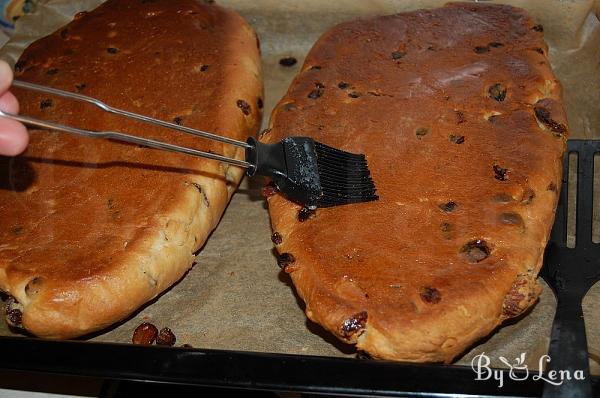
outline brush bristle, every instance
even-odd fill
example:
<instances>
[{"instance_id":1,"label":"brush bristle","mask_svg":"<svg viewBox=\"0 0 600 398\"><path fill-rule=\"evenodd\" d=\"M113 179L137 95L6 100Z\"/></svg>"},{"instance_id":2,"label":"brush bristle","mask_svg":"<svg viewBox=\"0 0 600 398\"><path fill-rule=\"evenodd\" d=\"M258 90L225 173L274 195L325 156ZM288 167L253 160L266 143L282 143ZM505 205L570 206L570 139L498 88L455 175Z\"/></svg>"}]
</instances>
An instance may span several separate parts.
<instances>
[{"instance_id":1,"label":"brush bristle","mask_svg":"<svg viewBox=\"0 0 600 398\"><path fill-rule=\"evenodd\" d=\"M370 174L365 156L361 154L354 154L330 147L319 142L315 142L315 146L317 157L317 164L323 195L318 201L318 207L327 207L353 203L367 202L377 200L376 189Z\"/></svg>"}]
</instances>

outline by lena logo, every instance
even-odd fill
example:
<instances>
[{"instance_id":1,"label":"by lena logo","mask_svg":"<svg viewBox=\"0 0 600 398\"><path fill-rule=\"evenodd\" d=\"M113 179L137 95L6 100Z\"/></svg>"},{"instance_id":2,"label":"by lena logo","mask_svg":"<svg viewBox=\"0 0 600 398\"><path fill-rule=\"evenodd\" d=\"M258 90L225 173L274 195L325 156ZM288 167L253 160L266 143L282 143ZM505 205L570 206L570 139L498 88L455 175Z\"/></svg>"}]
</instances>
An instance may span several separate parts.
<instances>
[{"instance_id":1,"label":"by lena logo","mask_svg":"<svg viewBox=\"0 0 600 398\"><path fill-rule=\"evenodd\" d=\"M583 370L576 370L572 372L568 370L551 370L545 376L543 373L544 364L550 362L551 358L547 355L542 355L539 360L537 373L532 373L532 380L542 380L546 382L557 386L563 384L565 380L585 380ZM476 375L475 380L488 380L492 379L497 380L500 388L504 386L504 379L506 372L500 369L494 369L490 368L491 359L483 352L474 357L471 362L471 366ZM511 380L518 381L526 380L530 375L529 369L525 362L526 356L525 352L511 362L502 356L498 357L501 362L508 367L508 376Z\"/></svg>"}]
</instances>

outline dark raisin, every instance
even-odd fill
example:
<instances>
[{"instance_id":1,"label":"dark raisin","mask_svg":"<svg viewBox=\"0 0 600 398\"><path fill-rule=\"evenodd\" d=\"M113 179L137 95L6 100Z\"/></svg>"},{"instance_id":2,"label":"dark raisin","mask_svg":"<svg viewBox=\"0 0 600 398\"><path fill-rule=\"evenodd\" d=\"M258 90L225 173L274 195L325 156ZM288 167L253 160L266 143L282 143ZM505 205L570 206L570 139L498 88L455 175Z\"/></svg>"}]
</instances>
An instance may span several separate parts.
<instances>
[{"instance_id":1,"label":"dark raisin","mask_svg":"<svg viewBox=\"0 0 600 398\"><path fill-rule=\"evenodd\" d=\"M263 100L263 99L259 97L257 100L257 105L258 109L262 109L264 105Z\"/></svg>"},{"instance_id":2,"label":"dark raisin","mask_svg":"<svg viewBox=\"0 0 600 398\"><path fill-rule=\"evenodd\" d=\"M135 330L133 334L132 341L133 344L144 345L151 345L155 341L158 334L158 329L154 325L150 323L144 322L138 326Z\"/></svg>"},{"instance_id":3,"label":"dark raisin","mask_svg":"<svg viewBox=\"0 0 600 398\"><path fill-rule=\"evenodd\" d=\"M237 107L241 109L244 115L249 115L251 111L251 107L250 106L245 100L239 99L236 103Z\"/></svg>"},{"instance_id":4,"label":"dark raisin","mask_svg":"<svg viewBox=\"0 0 600 398\"><path fill-rule=\"evenodd\" d=\"M507 168L503 168L496 164L493 166L494 176L497 180L504 181L508 179L507 172L508 174L508 170Z\"/></svg>"},{"instance_id":5,"label":"dark raisin","mask_svg":"<svg viewBox=\"0 0 600 398\"><path fill-rule=\"evenodd\" d=\"M58 73L59 69L57 68L51 68L47 70L46 74L49 75L54 75Z\"/></svg>"},{"instance_id":6,"label":"dark raisin","mask_svg":"<svg viewBox=\"0 0 600 398\"><path fill-rule=\"evenodd\" d=\"M323 93L324 90L323 89L318 87L319 88L317 88L313 90L308 94L308 98L313 99L317 99L321 97Z\"/></svg>"},{"instance_id":7,"label":"dark raisin","mask_svg":"<svg viewBox=\"0 0 600 398\"><path fill-rule=\"evenodd\" d=\"M482 239L478 239L469 242L462 247L460 251L467 259L470 263L477 263L482 261L486 259L490 255L491 251L486 242Z\"/></svg>"},{"instance_id":8,"label":"dark raisin","mask_svg":"<svg viewBox=\"0 0 600 398\"><path fill-rule=\"evenodd\" d=\"M522 274L518 274L512 285L510 290L504 299L502 307L502 315L506 317L515 317L521 314L526 308L527 302L533 298L533 289L531 288L532 282L527 275Z\"/></svg>"},{"instance_id":9,"label":"dark raisin","mask_svg":"<svg viewBox=\"0 0 600 398\"><path fill-rule=\"evenodd\" d=\"M490 98L491 98L499 102L501 102L505 100L507 92L507 88L502 85L503 84L497 83L490 87L488 91Z\"/></svg>"},{"instance_id":10,"label":"dark raisin","mask_svg":"<svg viewBox=\"0 0 600 398\"><path fill-rule=\"evenodd\" d=\"M399 51L395 51L391 53L391 55L393 60L397 60L403 58L406 54L407 53Z\"/></svg>"},{"instance_id":11,"label":"dark raisin","mask_svg":"<svg viewBox=\"0 0 600 398\"><path fill-rule=\"evenodd\" d=\"M464 113L460 111L455 111L456 118L457 124L460 124L466 121L466 119Z\"/></svg>"},{"instance_id":12,"label":"dark raisin","mask_svg":"<svg viewBox=\"0 0 600 398\"><path fill-rule=\"evenodd\" d=\"M24 71L25 70L26 62L25 60L20 60L15 64L14 68L15 72L19 73Z\"/></svg>"},{"instance_id":13,"label":"dark raisin","mask_svg":"<svg viewBox=\"0 0 600 398\"><path fill-rule=\"evenodd\" d=\"M439 208L443 211L447 213L453 212L458 206L454 201L450 201L446 203L444 203L439 205Z\"/></svg>"},{"instance_id":14,"label":"dark raisin","mask_svg":"<svg viewBox=\"0 0 600 398\"><path fill-rule=\"evenodd\" d=\"M297 59L293 57L284 57L279 60L279 63L281 66L290 67L296 64L297 63Z\"/></svg>"},{"instance_id":15,"label":"dark raisin","mask_svg":"<svg viewBox=\"0 0 600 398\"><path fill-rule=\"evenodd\" d=\"M416 136L418 139L422 139L425 136L430 132L429 128L423 127L418 127L415 132Z\"/></svg>"},{"instance_id":16,"label":"dark raisin","mask_svg":"<svg viewBox=\"0 0 600 398\"><path fill-rule=\"evenodd\" d=\"M274 182L270 182L264 186L261 191L263 197L268 198L272 196L278 192L278 188L276 186Z\"/></svg>"},{"instance_id":17,"label":"dark raisin","mask_svg":"<svg viewBox=\"0 0 600 398\"><path fill-rule=\"evenodd\" d=\"M343 90L344 90L350 87L350 84L345 82L340 82L339 84L338 82L338 87Z\"/></svg>"},{"instance_id":18,"label":"dark raisin","mask_svg":"<svg viewBox=\"0 0 600 398\"><path fill-rule=\"evenodd\" d=\"M553 191L555 192L557 191L557 187L555 183L554 182L550 182L547 187L548 192L549 191Z\"/></svg>"},{"instance_id":19,"label":"dark raisin","mask_svg":"<svg viewBox=\"0 0 600 398\"><path fill-rule=\"evenodd\" d=\"M316 216L316 211L310 209L306 207L304 207L299 211L298 216L298 221L303 222Z\"/></svg>"},{"instance_id":20,"label":"dark raisin","mask_svg":"<svg viewBox=\"0 0 600 398\"><path fill-rule=\"evenodd\" d=\"M53 104L53 103L52 99L43 99L40 103L40 109L42 109L42 110L52 106Z\"/></svg>"},{"instance_id":21,"label":"dark raisin","mask_svg":"<svg viewBox=\"0 0 600 398\"><path fill-rule=\"evenodd\" d=\"M477 46L474 48L474 52L480 54L485 53L490 51L489 47L487 46Z\"/></svg>"},{"instance_id":22,"label":"dark raisin","mask_svg":"<svg viewBox=\"0 0 600 398\"><path fill-rule=\"evenodd\" d=\"M61 38L66 39L68 37L69 33L68 29L64 29L60 31L60 34Z\"/></svg>"},{"instance_id":23,"label":"dark raisin","mask_svg":"<svg viewBox=\"0 0 600 398\"><path fill-rule=\"evenodd\" d=\"M39 277L35 277L29 281L25 287L25 292L27 296L34 296L38 294L41 290L42 286L44 282L43 278L38 276Z\"/></svg>"},{"instance_id":24,"label":"dark raisin","mask_svg":"<svg viewBox=\"0 0 600 398\"><path fill-rule=\"evenodd\" d=\"M107 201L107 208L109 209L113 209L114 205L114 200L111 198L110 197Z\"/></svg>"},{"instance_id":25,"label":"dark raisin","mask_svg":"<svg viewBox=\"0 0 600 398\"><path fill-rule=\"evenodd\" d=\"M207 71L208 70L210 65L203 64L200 68L200 71L203 72Z\"/></svg>"},{"instance_id":26,"label":"dark raisin","mask_svg":"<svg viewBox=\"0 0 600 398\"><path fill-rule=\"evenodd\" d=\"M173 122L178 125L182 125L183 123L183 117L180 116L173 118Z\"/></svg>"},{"instance_id":27,"label":"dark raisin","mask_svg":"<svg viewBox=\"0 0 600 398\"><path fill-rule=\"evenodd\" d=\"M450 141L455 144L460 144L464 143L465 139L465 137L461 135L450 135L449 138Z\"/></svg>"},{"instance_id":28,"label":"dark raisin","mask_svg":"<svg viewBox=\"0 0 600 398\"><path fill-rule=\"evenodd\" d=\"M156 344L158 345L162 345L173 346L176 342L176 337L174 333L168 328L166 327L161 329L156 338Z\"/></svg>"},{"instance_id":29,"label":"dark raisin","mask_svg":"<svg viewBox=\"0 0 600 398\"><path fill-rule=\"evenodd\" d=\"M283 253L277 256L277 263L280 268L284 269L289 265L295 262L295 257L290 253Z\"/></svg>"},{"instance_id":30,"label":"dark raisin","mask_svg":"<svg viewBox=\"0 0 600 398\"><path fill-rule=\"evenodd\" d=\"M351 91L353 92L348 93L348 96L352 98L357 98L361 96L361 93L356 91Z\"/></svg>"},{"instance_id":31,"label":"dark raisin","mask_svg":"<svg viewBox=\"0 0 600 398\"><path fill-rule=\"evenodd\" d=\"M275 245L279 245L281 244L283 240L282 235L278 232L273 232L273 233L271 236L271 240Z\"/></svg>"},{"instance_id":32,"label":"dark raisin","mask_svg":"<svg viewBox=\"0 0 600 398\"><path fill-rule=\"evenodd\" d=\"M441 300L441 295L438 289L430 287L425 287L421 289L420 296L423 301L430 304L436 304L440 302Z\"/></svg>"},{"instance_id":33,"label":"dark raisin","mask_svg":"<svg viewBox=\"0 0 600 398\"><path fill-rule=\"evenodd\" d=\"M533 30L539 32L543 32L544 30L543 26L541 24L537 24L532 27Z\"/></svg>"},{"instance_id":34,"label":"dark raisin","mask_svg":"<svg viewBox=\"0 0 600 398\"><path fill-rule=\"evenodd\" d=\"M365 310L354 315L350 318L344 321L341 326L341 332L344 338L348 338L355 334L363 331L366 325L368 317L368 314Z\"/></svg>"},{"instance_id":35,"label":"dark raisin","mask_svg":"<svg viewBox=\"0 0 600 398\"><path fill-rule=\"evenodd\" d=\"M108 49L107 47L107 52L111 54L115 54L119 52L119 50L117 48L113 47L109 47Z\"/></svg>"},{"instance_id":36,"label":"dark raisin","mask_svg":"<svg viewBox=\"0 0 600 398\"><path fill-rule=\"evenodd\" d=\"M22 323L22 314L21 310L17 309L11 309L6 311L6 319L9 324L10 325L14 327L21 327Z\"/></svg>"},{"instance_id":37,"label":"dark raisin","mask_svg":"<svg viewBox=\"0 0 600 398\"><path fill-rule=\"evenodd\" d=\"M535 51L543 55L545 54L543 49L541 48L535 48Z\"/></svg>"},{"instance_id":38,"label":"dark raisin","mask_svg":"<svg viewBox=\"0 0 600 398\"><path fill-rule=\"evenodd\" d=\"M82 91L86 88L86 84L84 83L80 83L82 84L76 84L75 87L79 93L80 92Z\"/></svg>"},{"instance_id":39,"label":"dark raisin","mask_svg":"<svg viewBox=\"0 0 600 398\"><path fill-rule=\"evenodd\" d=\"M550 112L545 108L541 106L535 106L534 110L536 118L547 127L557 136L561 136L567 131L566 126L553 120L550 115Z\"/></svg>"},{"instance_id":40,"label":"dark raisin","mask_svg":"<svg viewBox=\"0 0 600 398\"><path fill-rule=\"evenodd\" d=\"M22 234L24 229L23 226L19 225L14 225L16 226L11 227L11 229L10 229L12 234L17 235L17 236Z\"/></svg>"},{"instance_id":41,"label":"dark raisin","mask_svg":"<svg viewBox=\"0 0 600 398\"><path fill-rule=\"evenodd\" d=\"M496 42L491 42L487 45L490 47L497 48L505 46L502 44L504 43Z\"/></svg>"},{"instance_id":42,"label":"dark raisin","mask_svg":"<svg viewBox=\"0 0 600 398\"><path fill-rule=\"evenodd\" d=\"M515 213L504 213L500 214L499 218L502 224L513 225L523 225L523 220L521 216L519 214Z\"/></svg>"}]
</instances>

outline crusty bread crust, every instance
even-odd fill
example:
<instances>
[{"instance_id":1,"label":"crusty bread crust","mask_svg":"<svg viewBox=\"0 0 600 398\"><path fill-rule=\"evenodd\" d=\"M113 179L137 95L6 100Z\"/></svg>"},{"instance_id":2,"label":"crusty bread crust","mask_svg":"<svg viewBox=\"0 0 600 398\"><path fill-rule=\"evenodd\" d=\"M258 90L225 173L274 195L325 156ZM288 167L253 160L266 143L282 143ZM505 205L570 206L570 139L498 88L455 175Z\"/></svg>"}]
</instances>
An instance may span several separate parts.
<instances>
[{"instance_id":1,"label":"crusty bread crust","mask_svg":"<svg viewBox=\"0 0 600 398\"><path fill-rule=\"evenodd\" d=\"M121 320L176 282L192 265L195 255L215 227L243 174L243 170L207 160L103 140L97 140L35 130L29 150L19 158L3 160L0 217L5 227L0 230L0 288L11 295L22 305L22 326L35 335L52 338L70 338L98 330ZM77 15L69 25L29 46L16 65L16 76L21 79L88 95L120 108L243 140L258 131L262 110L262 84L258 40L253 30L236 12L191 0L167 1L110 0L91 12ZM31 92L17 91L23 114L98 130L117 130L242 158L243 150L112 116L89 106Z\"/></svg>"},{"instance_id":2,"label":"crusty bread crust","mask_svg":"<svg viewBox=\"0 0 600 398\"><path fill-rule=\"evenodd\" d=\"M520 314L535 302L540 292L536 279L553 220L561 177L561 166L567 133L565 114L560 103L560 85L549 67L542 29L522 10L511 6L464 3L439 8L348 22L338 25L323 35L308 54L303 68L271 116L270 130L261 140L272 143L288 135L308 135L323 143L354 153L365 153L381 200L375 202L321 209L304 222L298 219L299 206L276 194L268 199L273 230L282 236L279 253L292 253L294 261L285 268L306 305L307 316L347 342L375 357L407 361L450 361L506 319Z\"/></svg>"}]
</instances>

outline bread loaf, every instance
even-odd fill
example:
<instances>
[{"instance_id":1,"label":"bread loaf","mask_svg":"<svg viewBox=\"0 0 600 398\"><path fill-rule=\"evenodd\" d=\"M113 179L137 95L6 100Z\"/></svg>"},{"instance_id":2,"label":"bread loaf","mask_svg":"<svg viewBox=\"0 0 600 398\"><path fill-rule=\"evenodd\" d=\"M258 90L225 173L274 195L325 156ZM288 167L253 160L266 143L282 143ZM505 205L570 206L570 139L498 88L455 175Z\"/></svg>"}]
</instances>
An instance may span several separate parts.
<instances>
[{"instance_id":1,"label":"bread loaf","mask_svg":"<svg viewBox=\"0 0 600 398\"><path fill-rule=\"evenodd\" d=\"M192 265L196 253L213 230L243 174L243 169L208 160L110 141L36 130L31 132L31 144L24 156L2 159L0 199L0 289L14 297L8 312L10 321L41 337L70 338L101 329L123 319L178 281ZM242 140L258 131L262 109L262 80L257 36L249 25L233 11L191 0L169 1L109 0L93 11L76 15L71 23L28 47L14 68L19 79L94 97L119 108ZM120 131L238 158L244 157L243 150L107 114L92 106L37 93L15 90L23 114L89 129Z\"/></svg>"},{"instance_id":2,"label":"bread loaf","mask_svg":"<svg viewBox=\"0 0 600 398\"><path fill-rule=\"evenodd\" d=\"M278 194L268 199L273 230L278 233L277 248L284 266L306 306L306 315L340 338L375 357L407 361L450 361L505 320L520 315L535 302L541 290L536 279L553 220L561 178L561 165L568 128L560 98L560 85L551 70L541 27L523 10L504 5L457 3L440 8L345 22L325 33L312 48L300 72L271 116L270 130L261 140L272 143L290 135L308 135L323 143L349 152L366 154L380 201L317 210L312 216Z\"/></svg>"}]
</instances>

